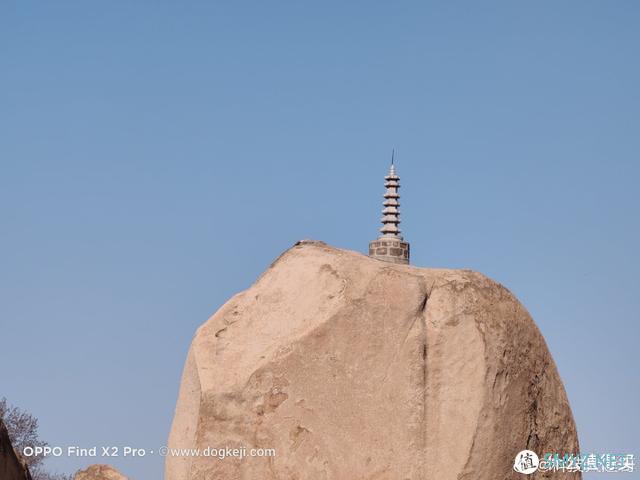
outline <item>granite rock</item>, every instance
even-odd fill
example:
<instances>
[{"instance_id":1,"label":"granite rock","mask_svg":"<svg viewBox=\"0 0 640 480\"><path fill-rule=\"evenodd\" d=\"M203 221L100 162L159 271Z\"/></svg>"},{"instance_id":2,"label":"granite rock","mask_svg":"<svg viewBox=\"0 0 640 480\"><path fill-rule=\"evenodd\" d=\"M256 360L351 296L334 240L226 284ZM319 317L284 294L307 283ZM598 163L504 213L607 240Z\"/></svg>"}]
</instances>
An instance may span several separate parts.
<instances>
[{"instance_id":1,"label":"granite rock","mask_svg":"<svg viewBox=\"0 0 640 480\"><path fill-rule=\"evenodd\" d=\"M103 464L90 465L87 469L77 472L74 477L74 480L129 480L120 473L112 466Z\"/></svg>"},{"instance_id":2,"label":"granite rock","mask_svg":"<svg viewBox=\"0 0 640 480\"><path fill-rule=\"evenodd\" d=\"M166 480L243 479L377 480L458 479L488 480L522 478L522 474L513 471L514 458L519 451L578 453L576 428L561 379L543 338L527 311L507 289L479 273L466 270L432 269L388 263L313 241L301 241L279 257L250 288L228 300L196 333L187 356L168 447L201 449L201 453L170 452L166 459ZM204 456L207 448L246 448L246 458ZM251 456L250 449L275 449L275 456ZM546 478L546 473L538 472L535 478ZM580 478L577 473L562 478Z\"/></svg>"}]
</instances>

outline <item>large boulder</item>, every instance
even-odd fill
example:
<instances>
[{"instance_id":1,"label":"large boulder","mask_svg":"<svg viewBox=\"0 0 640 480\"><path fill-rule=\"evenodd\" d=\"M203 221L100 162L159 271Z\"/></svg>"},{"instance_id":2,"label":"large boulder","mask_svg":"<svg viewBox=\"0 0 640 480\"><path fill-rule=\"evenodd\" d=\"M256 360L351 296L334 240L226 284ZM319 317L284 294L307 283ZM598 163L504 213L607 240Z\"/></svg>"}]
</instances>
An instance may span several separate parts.
<instances>
[{"instance_id":1,"label":"large boulder","mask_svg":"<svg viewBox=\"0 0 640 480\"><path fill-rule=\"evenodd\" d=\"M77 472L74 477L74 480L129 480L120 473L112 466L103 464L90 465L87 469Z\"/></svg>"},{"instance_id":2,"label":"large boulder","mask_svg":"<svg viewBox=\"0 0 640 480\"><path fill-rule=\"evenodd\" d=\"M9 434L6 427L1 418L0 419L0 480L31 480L31 476L27 467L20 460L16 454L10 440Z\"/></svg>"},{"instance_id":3,"label":"large boulder","mask_svg":"<svg viewBox=\"0 0 640 480\"><path fill-rule=\"evenodd\" d=\"M169 442L169 449L202 449L185 456L170 450L166 463L166 480L243 479L353 480L488 479L523 478L512 469L518 451L578 453L576 428L561 380L541 334L524 307L506 288L478 273L466 270L427 269L381 262L353 252L332 248L321 242L302 241L279 257L251 288L233 297L198 329L188 353ZM215 458L207 448L246 448L246 457ZM275 449L275 456L250 456L252 448Z\"/></svg>"}]
</instances>

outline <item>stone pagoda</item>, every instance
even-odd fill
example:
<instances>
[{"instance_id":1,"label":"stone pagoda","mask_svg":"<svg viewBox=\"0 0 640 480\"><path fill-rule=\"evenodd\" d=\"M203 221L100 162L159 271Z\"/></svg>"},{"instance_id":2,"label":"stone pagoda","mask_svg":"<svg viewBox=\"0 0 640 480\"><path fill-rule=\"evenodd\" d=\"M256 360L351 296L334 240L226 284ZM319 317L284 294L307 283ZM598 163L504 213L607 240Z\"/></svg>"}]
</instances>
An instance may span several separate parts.
<instances>
[{"instance_id":1,"label":"stone pagoda","mask_svg":"<svg viewBox=\"0 0 640 480\"><path fill-rule=\"evenodd\" d=\"M400 223L399 198L400 178L396 173L393 156L388 174L385 178L385 184L386 190L384 198L382 214L383 214L381 221L383 226L379 231L383 234L369 243L369 256L376 259L401 264L409 264L410 254L410 247L409 243L404 241L398 226Z\"/></svg>"}]
</instances>

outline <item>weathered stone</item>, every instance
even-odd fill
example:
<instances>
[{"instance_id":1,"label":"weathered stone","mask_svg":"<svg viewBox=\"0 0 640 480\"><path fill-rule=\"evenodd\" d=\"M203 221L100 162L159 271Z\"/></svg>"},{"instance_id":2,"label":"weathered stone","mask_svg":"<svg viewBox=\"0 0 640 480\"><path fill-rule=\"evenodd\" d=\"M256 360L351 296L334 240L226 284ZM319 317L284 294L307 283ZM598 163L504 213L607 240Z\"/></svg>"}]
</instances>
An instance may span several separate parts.
<instances>
[{"instance_id":1,"label":"weathered stone","mask_svg":"<svg viewBox=\"0 0 640 480\"><path fill-rule=\"evenodd\" d=\"M120 473L112 466L103 464L90 465L87 469L75 473L74 480L129 480Z\"/></svg>"},{"instance_id":2,"label":"weathered stone","mask_svg":"<svg viewBox=\"0 0 640 480\"><path fill-rule=\"evenodd\" d=\"M464 270L426 269L383 262L352 252L332 248L322 243L305 241L285 252L249 289L233 297L196 332L187 358L169 443L170 448L244 447L276 449L276 457L216 458L201 456L167 456L166 480L242 479L377 480L452 479L487 480L522 478L511 468L519 450L566 453L578 452L577 434L565 391L542 335L522 305L502 286L480 274Z\"/></svg>"}]
</instances>

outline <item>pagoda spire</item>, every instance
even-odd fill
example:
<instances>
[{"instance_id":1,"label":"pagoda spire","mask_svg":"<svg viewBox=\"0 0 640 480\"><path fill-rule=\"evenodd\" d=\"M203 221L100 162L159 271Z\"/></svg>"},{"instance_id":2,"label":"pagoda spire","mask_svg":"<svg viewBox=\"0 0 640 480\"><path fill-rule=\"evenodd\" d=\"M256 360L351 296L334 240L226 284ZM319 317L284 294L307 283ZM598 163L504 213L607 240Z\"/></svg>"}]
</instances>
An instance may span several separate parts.
<instances>
[{"instance_id":1,"label":"pagoda spire","mask_svg":"<svg viewBox=\"0 0 640 480\"><path fill-rule=\"evenodd\" d=\"M396 263L405 264L409 264L409 243L403 241L403 237L400 235L401 231L398 226L402 222L400 221L399 198L400 178L396 173L394 161L394 150L392 154L391 164L387 176L385 176L385 186L386 190L384 198L381 222L383 226L379 231L383 234L369 244L369 256L382 260Z\"/></svg>"}]
</instances>

